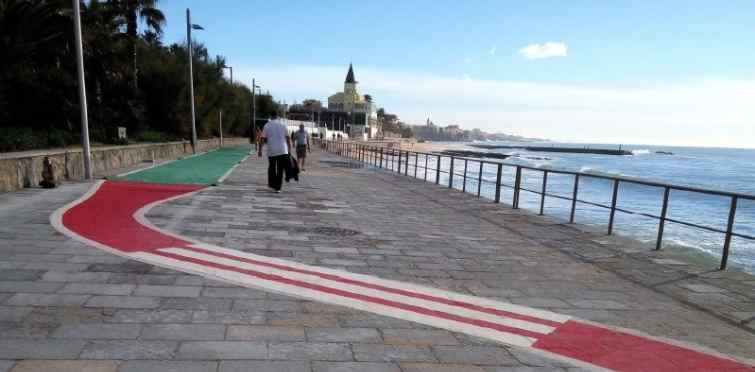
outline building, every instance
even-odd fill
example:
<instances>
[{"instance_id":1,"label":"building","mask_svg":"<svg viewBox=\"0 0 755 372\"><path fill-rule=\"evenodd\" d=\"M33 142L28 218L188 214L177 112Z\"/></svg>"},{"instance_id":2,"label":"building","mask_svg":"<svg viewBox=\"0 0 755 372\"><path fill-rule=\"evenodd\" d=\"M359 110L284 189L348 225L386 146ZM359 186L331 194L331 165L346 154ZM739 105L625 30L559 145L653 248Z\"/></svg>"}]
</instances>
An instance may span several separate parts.
<instances>
[{"instance_id":1,"label":"building","mask_svg":"<svg viewBox=\"0 0 755 372\"><path fill-rule=\"evenodd\" d=\"M342 92L335 93L328 98L328 111L324 114L337 120L343 120L347 124L349 132L355 137L360 137L373 138L377 133L377 115L376 106L369 95L360 95L357 88L358 83L355 77L352 63L350 65L344 83L344 88Z\"/></svg>"},{"instance_id":2,"label":"building","mask_svg":"<svg viewBox=\"0 0 755 372\"><path fill-rule=\"evenodd\" d=\"M464 134L464 130L459 127L461 126L457 125L448 125L444 130L447 134L453 137L463 136Z\"/></svg>"}]
</instances>

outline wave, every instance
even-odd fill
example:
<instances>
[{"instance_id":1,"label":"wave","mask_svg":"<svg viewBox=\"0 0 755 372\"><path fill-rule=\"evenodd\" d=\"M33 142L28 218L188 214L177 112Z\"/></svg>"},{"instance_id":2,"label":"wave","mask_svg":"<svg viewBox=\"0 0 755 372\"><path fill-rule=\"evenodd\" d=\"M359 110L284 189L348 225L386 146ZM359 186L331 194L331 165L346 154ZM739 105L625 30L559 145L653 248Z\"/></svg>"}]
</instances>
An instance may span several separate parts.
<instances>
[{"instance_id":1,"label":"wave","mask_svg":"<svg viewBox=\"0 0 755 372\"><path fill-rule=\"evenodd\" d=\"M598 170L588 166L582 166L579 170L580 173L584 173L589 174L610 177L629 177L629 176L623 173L619 172L614 172Z\"/></svg>"},{"instance_id":2,"label":"wave","mask_svg":"<svg viewBox=\"0 0 755 372\"><path fill-rule=\"evenodd\" d=\"M652 152L648 149L638 149L634 150L630 150L633 155L646 155L651 153Z\"/></svg>"}]
</instances>

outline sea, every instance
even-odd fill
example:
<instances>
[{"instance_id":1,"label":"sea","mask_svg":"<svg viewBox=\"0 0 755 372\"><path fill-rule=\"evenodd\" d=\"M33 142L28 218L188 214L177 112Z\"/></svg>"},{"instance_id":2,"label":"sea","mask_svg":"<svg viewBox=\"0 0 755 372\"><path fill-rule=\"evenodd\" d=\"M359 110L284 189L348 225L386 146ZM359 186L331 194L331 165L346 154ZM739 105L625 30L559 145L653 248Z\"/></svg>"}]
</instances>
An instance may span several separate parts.
<instances>
[{"instance_id":1,"label":"sea","mask_svg":"<svg viewBox=\"0 0 755 372\"><path fill-rule=\"evenodd\" d=\"M583 148L620 149L631 151L630 156L536 152L517 149L482 150L465 143L465 149L484 152L497 152L511 156L501 162L538 168L576 171L588 174L626 177L684 186L755 195L755 149L748 149L599 144L484 142L485 145L551 146ZM634 238L653 248L657 237L659 221L646 215L661 216L664 188L622 182L617 193L617 207L633 213L616 212L614 223L614 233ZM695 193L686 191L671 190L666 216L671 219L708 227L715 230L726 230L731 202L731 197ZM725 234L667 221L664 229L663 248L683 251L698 260L709 261L712 267L717 267L722 255ZM611 206L613 182L609 180L582 176L580 180L578 199L606 206ZM742 237L732 237L728 266L755 274L755 241ZM755 201L739 198L732 231L755 238ZM609 209L578 202L574 222L602 229L607 229L610 214ZM549 173L547 181L547 193L570 198L573 192L574 176ZM568 220L571 209L571 201L548 196L545 200L544 214ZM485 164L483 168L480 192L482 197L494 198L497 166ZM522 170L522 187L527 190L542 191L543 173L536 170ZM515 167L504 167L501 195L504 203L512 203ZM523 190L520 194L520 208L540 212L540 195ZM479 163L469 160L467 166L467 192L478 192ZM464 163L459 161L454 164L454 187L463 188ZM423 178L424 159L419 158L419 178ZM450 166L450 161L444 158L440 167L446 172ZM432 156L428 161L428 168L435 169L435 160ZM441 182L447 184L448 173L441 173ZM430 174L428 178L434 181L435 174Z\"/></svg>"}]
</instances>

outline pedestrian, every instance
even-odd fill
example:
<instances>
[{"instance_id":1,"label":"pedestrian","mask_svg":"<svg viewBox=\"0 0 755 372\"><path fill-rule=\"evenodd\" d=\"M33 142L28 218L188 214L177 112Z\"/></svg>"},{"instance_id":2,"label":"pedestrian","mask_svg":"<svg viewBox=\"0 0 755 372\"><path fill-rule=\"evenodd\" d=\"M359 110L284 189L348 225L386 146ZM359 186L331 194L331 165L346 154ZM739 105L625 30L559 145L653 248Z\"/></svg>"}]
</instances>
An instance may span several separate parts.
<instances>
[{"instance_id":1,"label":"pedestrian","mask_svg":"<svg viewBox=\"0 0 755 372\"><path fill-rule=\"evenodd\" d=\"M287 127L278 118L277 113L273 113L270 120L266 123L262 132L261 137L260 145L258 149L258 156L262 157L263 147L267 146L267 155L269 163L268 172L268 186L273 189L276 193L280 193L282 185L284 173L290 166L290 157L289 153L290 141L287 135Z\"/></svg>"},{"instance_id":2,"label":"pedestrian","mask_svg":"<svg viewBox=\"0 0 755 372\"><path fill-rule=\"evenodd\" d=\"M311 152L309 136L305 129L303 124L301 124L298 131L294 133L293 137L293 141L296 149L297 163L300 171L305 172L305 164L307 152Z\"/></svg>"}]
</instances>

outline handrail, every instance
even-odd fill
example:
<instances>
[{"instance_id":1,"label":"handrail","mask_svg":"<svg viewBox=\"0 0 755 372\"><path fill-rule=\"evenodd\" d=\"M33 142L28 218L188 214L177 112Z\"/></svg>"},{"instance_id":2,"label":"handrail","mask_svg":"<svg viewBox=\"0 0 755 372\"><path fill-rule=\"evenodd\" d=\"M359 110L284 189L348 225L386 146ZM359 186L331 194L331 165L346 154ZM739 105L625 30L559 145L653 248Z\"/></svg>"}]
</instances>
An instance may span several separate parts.
<instances>
[{"instance_id":1,"label":"handrail","mask_svg":"<svg viewBox=\"0 0 755 372\"><path fill-rule=\"evenodd\" d=\"M501 164L505 166L516 167L523 169L537 171L547 171L551 173L574 175L610 180L614 180L618 179L622 182L633 183L642 185L662 188L667 186L676 190L694 192L712 195L725 196L729 197L734 196L744 199L755 200L755 194L744 193L702 188L693 186L684 185L648 180L625 176L613 176L605 175L547 167L535 167L502 161L484 160L477 158L447 155L407 150L409 152L415 154L431 156L435 156L439 155L443 157L464 160L480 161L486 164L492 164L494 165ZM393 149L388 149L394 152L394 155L401 150ZM375 147L376 150L381 147Z\"/></svg>"},{"instance_id":2,"label":"handrail","mask_svg":"<svg viewBox=\"0 0 755 372\"><path fill-rule=\"evenodd\" d=\"M755 237L734 231L738 199L755 200L755 195L660 182L623 176L611 176L546 167L535 167L505 162L441 154L372 146L354 142L320 140L322 147L328 151L402 174L409 177L410 157L414 154L414 178L419 178L417 173L419 154L424 157L425 162L423 179L428 182L433 182L432 175L428 181L428 171L435 171L435 184L440 184L440 174L448 174L448 188L454 188L463 192L467 191L469 161L479 163L477 179L470 180L477 183L477 196L481 194L482 183L495 184L495 203L501 203L501 188L513 189L512 208L519 209L520 192L524 191L540 195L539 214L544 214L546 197L571 201L569 222L574 224L577 203L585 204L610 210L607 235L613 234L614 214L618 212L651 218L659 221L656 249L661 249L665 224L668 222L712 232L725 234L723 250L719 270L725 270L727 263L732 236L755 241ZM707 195L721 196L731 198L726 230L667 217L668 205L671 191L681 191ZM621 183L633 184L664 189L661 216L617 207L618 190ZM582 177L609 180L613 182L611 206L584 200L579 198L579 183ZM548 174L562 174L574 176L573 190L571 197L547 192ZM523 178L522 170L542 172L542 189L537 191L522 186ZM500 182L504 167L516 169L514 186ZM485 179L482 175L485 164L497 166L496 182ZM464 161L464 173L457 173L456 161ZM442 162L445 157L450 160L448 170L443 170ZM464 181L461 186L454 186L454 178L460 178ZM434 168L429 167L428 163L430 156L436 159Z\"/></svg>"}]
</instances>

